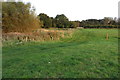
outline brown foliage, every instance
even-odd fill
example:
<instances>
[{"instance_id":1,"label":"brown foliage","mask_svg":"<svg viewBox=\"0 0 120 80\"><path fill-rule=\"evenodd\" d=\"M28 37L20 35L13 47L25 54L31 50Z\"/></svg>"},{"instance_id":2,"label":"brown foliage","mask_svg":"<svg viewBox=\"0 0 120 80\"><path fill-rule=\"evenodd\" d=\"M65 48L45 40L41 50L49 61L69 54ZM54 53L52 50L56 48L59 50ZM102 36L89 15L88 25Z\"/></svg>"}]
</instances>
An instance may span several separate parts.
<instances>
[{"instance_id":1,"label":"brown foliage","mask_svg":"<svg viewBox=\"0 0 120 80\"><path fill-rule=\"evenodd\" d=\"M2 25L3 31L3 32L7 32L5 33L10 32L30 32L39 28L40 26L40 22L36 15L35 14L33 9L30 9L31 7L30 3L25 4L21 2L14 2L8 3L10 2L5 2L2 4L3 10L2 8L3 13L2 15L2 19L3 27Z\"/></svg>"}]
</instances>

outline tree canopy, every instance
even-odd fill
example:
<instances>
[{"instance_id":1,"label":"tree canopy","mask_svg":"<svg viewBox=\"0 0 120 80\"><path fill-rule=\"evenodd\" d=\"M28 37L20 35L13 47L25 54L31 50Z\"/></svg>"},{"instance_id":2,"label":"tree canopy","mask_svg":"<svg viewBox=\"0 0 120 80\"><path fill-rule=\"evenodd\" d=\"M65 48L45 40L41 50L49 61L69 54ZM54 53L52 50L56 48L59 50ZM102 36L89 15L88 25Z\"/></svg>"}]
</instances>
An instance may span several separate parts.
<instances>
[{"instance_id":1,"label":"tree canopy","mask_svg":"<svg viewBox=\"0 0 120 80\"><path fill-rule=\"evenodd\" d=\"M47 15L47 14L42 13L38 15L40 20L41 22L42 20L43 26L41 27L46 28L52 27L52 21L50 17L48 16Z\"/></svg>"},{"instance_id":2,"label":"tree canopy","mask_svg":"<svg viewBox=\"0 0 120 80\"><path fill-rule=\"evenodd\" d=\"M22 2L3 2L2 7L2 14L3 12L2 17L2 25L3 23L2 29L3 27L3 32L23 32L32 31L39 28L41 24L40 23L40 22L35 13L35 9L31 8L31 4L29 3L26 4Z\"/></svg>"},{"instance_id":3,"label":"tree canopy","mask_svg":"<svg viewBox=\"0 0 120 80\"><path fill-rule=\"evenodd\" d=\"M59 15L58 15L55 17L56 25L58 28L68 28L70 23L69 22L68 18L63 14Z\"/></svg>"}]
</instances>

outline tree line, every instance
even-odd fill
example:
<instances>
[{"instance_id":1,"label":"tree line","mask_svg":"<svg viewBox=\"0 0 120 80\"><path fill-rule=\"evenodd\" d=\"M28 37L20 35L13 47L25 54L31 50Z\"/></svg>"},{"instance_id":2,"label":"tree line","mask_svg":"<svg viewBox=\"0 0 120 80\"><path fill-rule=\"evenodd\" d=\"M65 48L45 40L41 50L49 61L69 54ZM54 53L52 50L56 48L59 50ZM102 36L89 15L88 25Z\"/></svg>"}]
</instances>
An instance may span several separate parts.
<instances>
[{"instance_id":1,"label":"tree line","mask_svg":"<svg viewBox=\"0 0 120 80\"><path fill-rule=\"evenodd\" d=\"M55 18L51 17L50 17L46 14L45 13L41 13L38 15L35 14L35 8L31 6L31 4L30 3L26 3L26 4L22 2L3 2L2 5L2 28L3 32L30 32L40 28L75 28L79 27L90 28L118 28L116 27L120 26L120 19L114 18L115 19L108 17L103 18L105 19L98 19L100 20L94 19L90 19L79 21L70 21L64 14L56 15L56 17Z\"/></svg>"},{"instance_id":2,"label":"tree line","mask_svg":"<svg viewBox=\"0 0 120 80\"><path fill-rule=\"evenodd\" d=\"M90 19L81 21L81 27L88 28L119 28L120 24L120 19L114 18L114 19L111 17L106 17L103 19L98 19L100 20L94 19Z\"/></svg>"},{"instance_id":3,"label":"tree line","mask_svg":"<svg viewBox=\"0 0 120 80\"><path fill-rule=\"evenodd\" d=\"M100 20L96 19L90 19L79 21L69 21L69 20L64 14L58 15L54 18L52 17L50 17L46 14L42 13L38 15L41 22L42 20L43 22L43 26L41 27L46 28L51 28L49 27L59 28L75 28L79 27L88 28L118 28L119 25L120 27L120 17L119 19L115 18L114 19L111 17L104 17L104 19L98 19Z\"/></svg>"},{"instance_id":4,"label":"tree line","mask_svg":"<svg viewBox=\"0 0 120 80\"><path fill-rule=\"evenodd\" d=\"M57 28L75 28L80 26L80 21L69 21L69 19L63 14L57 15L54 19L53 17L49 17L47 14L41 13L37 16L39 16L40 22L41 20L43 24L42 27L43 28L52 28L50 27Z\"/></svg>"}]
</instances>

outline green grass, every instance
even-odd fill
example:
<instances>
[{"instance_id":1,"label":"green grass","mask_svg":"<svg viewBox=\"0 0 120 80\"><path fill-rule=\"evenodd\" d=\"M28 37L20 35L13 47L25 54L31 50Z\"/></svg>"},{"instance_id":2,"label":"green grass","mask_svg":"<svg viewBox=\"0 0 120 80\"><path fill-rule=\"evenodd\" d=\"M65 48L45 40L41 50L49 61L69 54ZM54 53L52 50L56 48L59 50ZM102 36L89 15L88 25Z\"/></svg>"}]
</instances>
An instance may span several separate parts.
<instances>
[{"instance_id":1,"label":"green grass","mask_svg":"<svg viewBox=\"0 0 120 80\"><path fill-rule=\"evenodd\" d=\"M84 29L82 30L78 30L74 33L72 37L68 38L61 39L60 41L44 42L35 42L27 43L23 45L19 45L7 46L3 47L3 78L118 78L119 74L118 73L118 66L120 67L118 63L118 30L114 29ZM106 33L110 34L109 35L109 40L105 40Z\"/></svg>"}]
</instances>

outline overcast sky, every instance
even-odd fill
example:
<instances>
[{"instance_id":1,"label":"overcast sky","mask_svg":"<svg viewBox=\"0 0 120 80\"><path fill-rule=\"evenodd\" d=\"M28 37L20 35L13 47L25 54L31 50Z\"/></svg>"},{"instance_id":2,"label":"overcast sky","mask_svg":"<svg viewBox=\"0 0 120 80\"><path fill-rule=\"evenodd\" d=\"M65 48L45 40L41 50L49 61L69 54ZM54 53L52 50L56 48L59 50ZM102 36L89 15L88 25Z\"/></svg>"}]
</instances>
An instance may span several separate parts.
<instances>
[{"instance_id":1,"label":"overcast sky","mask_svg":"<svg viewBox=\"0 0 120 80\"><path fill-rule=\"evenodd\" d=\"M101 19L105 17L118 17L118 3L120 0L21 0L24 2L30 2L32 5L33 6L36 8L36 12L37 14L41 13L45 13L49 16L51 17L55 17L58 14L65 14L69 19L70 20L78 20L93 19Z\"/></svg>"}]
</instances>

